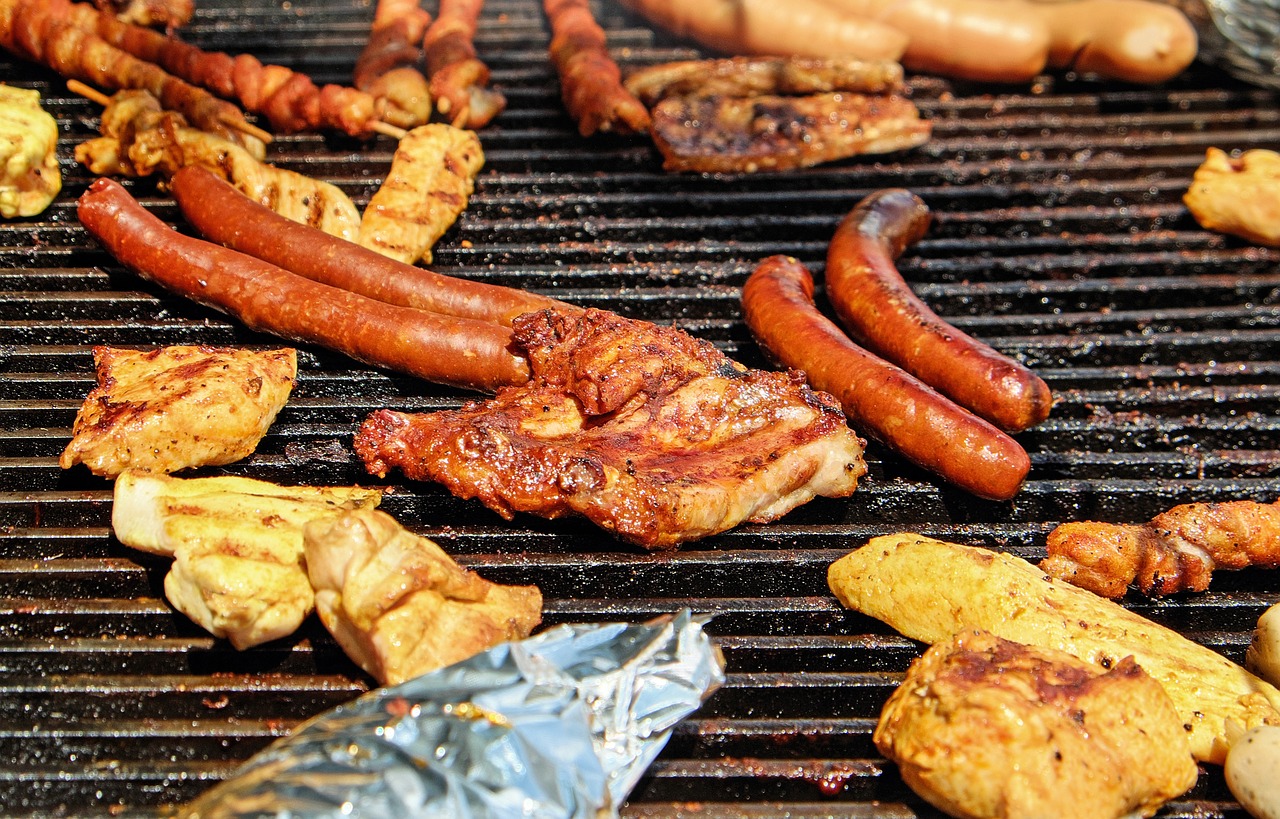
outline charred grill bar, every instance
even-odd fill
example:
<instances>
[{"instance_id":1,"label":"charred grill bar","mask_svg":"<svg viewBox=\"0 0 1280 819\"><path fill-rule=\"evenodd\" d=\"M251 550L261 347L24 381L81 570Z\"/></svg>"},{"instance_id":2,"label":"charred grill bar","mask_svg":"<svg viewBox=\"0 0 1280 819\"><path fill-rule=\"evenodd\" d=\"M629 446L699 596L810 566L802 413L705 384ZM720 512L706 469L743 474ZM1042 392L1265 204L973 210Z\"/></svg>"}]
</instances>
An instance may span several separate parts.
<instances>
[{"instance_id":1,"label":"charred grill bar","mask_svg":"<svg viewBox=\"0 0 1280 819\"><path fill-rule=\"evenodd\" d=\"M684 327L751 365L765 364L741 322L737 292L754 263L767 254L791 253L819 273L835 224L861 196L885 186L909 187L936 212L931 232L900 264L926 301L961 327L1032 364L1059 396L1051 419L1019 437L1033 457L1029 483L1010 504L983 502L944 487L872 445L870 475L850 500L817 500L770 526L746 526L668 555L645 555L584 523L501 519L432 485L400 484L383 507L495 581L539 584L547 598L546 623L646 617L684 605L718 614L711 627L726 651L730 681L674 738L625 811L629 816L932 816L876 753L869 737L880 707L919 648L878 623L842 611L825 589L826 565L872 535L907 529L1038 559L1048 530L1064 519L1142 520L1179 502L1280 496L1280 254L1200 230L1179 201L1206 149L1280 148L1280 109L1274 96L1201 66L1159 89L1052 78L1004 89L912 77L914 100L935 123L935 139L912 153L852 161L782 175L727 178L665 175L655 150L641 138L580 138L561 106L540 2L491 0L476 43L509 107L482 135L487 161L468 210L437 248L434 268ZM165 562L125 548L109 536L110 484L56 465L92 376L91 345L270 344L221 316L144 285L91 242L75 220L74 198L92 179L70 159L74 144L95 133L98 110L46 71L4 59L0 79L39 89L62 129L63 196L41 218L0 224L0 675L0 801L6 815L135 815L193 797L299 721L360 694L369 685L313 618L295 639L238 653L173 613L162 597ZM293 484L369 482L348 446L355 428L370 410L453 408L466 396L306 348L297 391L256 455L231 471ZM347 82L372 18L372 3L344 0L318 4L205 0L184 36L208 50L246 51L328 82ZM1239 661L1259 613L1280 598L1280 573L1219 572L1208 594L1129 605ZM273 145L271 161L340 185L363 207L392 158L388 139L364 145L342 136L287 135ZM695 56L608 2L595 7L624 66ZM1164 809L1164 816L1240 816L1217 769L1207 769L1192 792ZM148 179L127 183L160 217L182 224L174 203Z\"/></svg>"}]
</instances>

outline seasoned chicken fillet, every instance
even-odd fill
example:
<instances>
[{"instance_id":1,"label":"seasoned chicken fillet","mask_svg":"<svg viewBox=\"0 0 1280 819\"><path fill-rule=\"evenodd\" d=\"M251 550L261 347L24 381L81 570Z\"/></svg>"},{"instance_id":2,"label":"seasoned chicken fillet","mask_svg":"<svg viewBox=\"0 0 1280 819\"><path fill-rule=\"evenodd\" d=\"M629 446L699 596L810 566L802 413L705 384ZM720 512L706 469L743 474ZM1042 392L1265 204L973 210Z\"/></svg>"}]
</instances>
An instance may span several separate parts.
<instances>
[{"instance_id":1,"label":"seasoned chicken fillet","mask_svg":"<svg viewBox=\"0 0 1280 819\"><path fill-rule=\"evenodd\" d=\"M967 630L931 647L912 665L903 682L886 703L873 737L878 749L897 764L905 781L915 792L950 815L960 817L1099 819L1152 815L1166 801L1190 789L1199 773L1176 709L1164 689L1128 656L1106 671L1066 653L1008 641L981 630Z\"/></svg>"},{"instance_id":2,"label":"seasoned chicken fillet","mask_svg":"<svg viewBox=\"0 0 1280 819\"><path fill-rule=\"evenodd\" d=\"M458 565L436 543L407 531L389 515L370 509L316 521L305 528L306 561L320 619L351 658L384 685L393 685L463 660L503 642L526 638L541 620L542 594L536 586L509 586L492 583Z\"/></svg>"},{"instance_id":3,"label":"seasoned chicken fillet","mask_svg":"<svg viewBox=\"0 0 1280 819\"><path fill-rule=\"evenodd\" d=\"M95 347L94 354L98 384L88 395L75 420L72 439L58 461L64 470L82 462L97 476L114 477L127 469L168 473L195 466L227 464L251 455L290 395L297 370L295 349L258 351L200 346L174 346L148 351Z\"/></svg>"},{"instance_id":4,"label":"seasoned chicken fillet","mask_svg":"<svg viewBox=\"0 0 1280 819\"><path fill-rule=\"evenodd\" d=\"M1237 235L1251 242L1280 247L1280 153L1263 149L1246 150L1239 158L1233 158L1220 149L1209 147L1203 164L1195 171L1192 184L1183 198L1185 204L1200 225L1206 229Z\"/></svg>"},{"instance_id":5,"label":"seasoned chicken fillet","mask_svg":"<svg viewBox=\"0 0 1280 819\"><path fill-rule=\"evenodd\" d=\"M768 522L819 495L834 497L851 494L865 471L861 442L849 428L835 399L806 387L802 375L751 370L733 362L708 343L674 330L596 310L573 314L545 310L516 317L513 327L515 343L527 352L533 377L527 385L501 389L493 400L470 402L459 410L413 415L385 410L370 415L356 436L355 448L371 472L382 475L397 467L410 478L439 481L460 497L477 498L506 518L525 511L551 518L577 513L623 538L649 548L661 548L724 531L743 521Z\"/></svg>"}]
</instances>

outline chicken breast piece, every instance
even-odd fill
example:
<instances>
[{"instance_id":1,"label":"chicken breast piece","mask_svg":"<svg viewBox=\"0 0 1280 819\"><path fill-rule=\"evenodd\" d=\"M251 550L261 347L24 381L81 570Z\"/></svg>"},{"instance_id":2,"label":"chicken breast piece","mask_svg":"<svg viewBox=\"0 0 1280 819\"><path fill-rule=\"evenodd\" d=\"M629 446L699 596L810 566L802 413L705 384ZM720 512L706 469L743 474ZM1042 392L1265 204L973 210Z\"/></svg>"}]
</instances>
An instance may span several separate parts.
<instances>
[{"instance_id":1,"label":"chicken breast piece","mask_svg":"<svg viewBox=\"0 0 1280 819\"><path fill-rule=\"evenodd\" d=\"M166 598L178 609L215 636L227 639L239 650L292 634L314 607L314 597L303 561L303 526L311 520L378 505L381 492L357 487L288 487L235 476L186 479L128 471L119 476L115 485L112 524L116 538L126 545L155 554L172 556L175 561L164 581Z\"/></svg>"},{"instance_id":2,"label":"chicken breast piece","mask_svg":"<svg viewBox=\"0 0 1280 819\"><path fill-rule=\"evenodd\" d=\"M0 216L7 218L34 216L44 211L61 191L62 179L56 152L58 128L55 118L41 108L37 91L0 84Z\"/></svg>"},{"instance_id":3,"label":"chicken breast piece","mask_svg":"<svg viewBox=\"0 0 1280 819\"><path fill-rule=\"evenodd\" d=\"M873 736L877 748L898 766L904 780L915 792L948 814L956 817L1022 819L1052 816L1062 819L1103 819L1152 814L1165 802L1193 787L1199 773L1178 714L1164 689L1128 656L1107 671L1058 650L1036 648L1005 640L981 630L966 630L929 648L910 668L903 682L886 703Z\"/></svg>"},{"instance_id":4,"label":"chicken breast piece","mask_svg":"<svg viewBox=\"0 0 1280 819\"><path fill-rule=\"evenodd\" d=\"M1248 728L1260 724L1280 724L1280 691L1220 654L1093 593L1052 579L1030 563L1012 555L940 541L910 532L876 538L829 566L827 583L843 605L884 621L907 637L929 643L940 642L965 629L980 629L1023 644L1064 651L1094 665L1109 669L1129 655L1163 686L1176 707L1196 759L1222 765L1229 745L1227 727L1228 720Z\"/></svg>"},{"instance_id":5,"label":"chicken breast piece","mask_svg":"<svg viewBox=\"0 0 1280 819\"><path fill-rule=\"evenodd\" d=\"M594 309L572 314L546 310L516 317L513 338L527 351L533 376L527 385L502 389L493 400L467 403L460 410L412 415L383 409L364 421L354 445L370 471L378 475L399 467L409 478L439 481L460 497L477 498L504 517L525 511L551 518L577 513L623 538L649 548L662 548L720 532L746 521L769 522L818 495L838 497L852 493L865 470L861 440L850 430L835 398L809 389L801 374L750 370L732 361L709 344L676 330Z\"/></svg>"},{"instance_id":6,"label":"chicken breast piece","mask_svg":"<svg viewBox=\"0 0 1280 819\"><path fill-rule=\"evenodd\" d=\"M1207 229L1237 235L1251 242L1280 247L1280 153L1263 149L1245 151L1239 158L1233 158L1219 148L1209 147L1205 160L1195 172L1192 185L1182 199L1199 224Z\"/></svg>"},{"instance_id":7,"label":"chicken breast piece","mask_svg":"<svg viewBox=\"0 0 1280 819\"><path fill-rule=\"evenodd\" d=\"M263 351L197 346L174 346L148 351L101 347L94 348L97 386L90 392L75 419L72 438L58 461L64 470L82 462L96 475L113 478L127 469L166 473L197 466L226 464L245 458L253 452L289 396L297 373L296 351L290 348Z\"/></svg>"},{"instance_id":8,"label":"chicken breast piece","mask_svg":"<svg viewBox=\"0 0 1280 819\"><path fill-rule=\"evenodd\" d=\"M536 586L509 586L492 583L458 565L436 543L407 531L388 514L369 509L315 521L305 527L306 566L315 592L317 612L325 626L353 660L381 683L389 686L458 662L503 642L525 638L541 621L542 595Z\"/></svg>"}]
</instances>

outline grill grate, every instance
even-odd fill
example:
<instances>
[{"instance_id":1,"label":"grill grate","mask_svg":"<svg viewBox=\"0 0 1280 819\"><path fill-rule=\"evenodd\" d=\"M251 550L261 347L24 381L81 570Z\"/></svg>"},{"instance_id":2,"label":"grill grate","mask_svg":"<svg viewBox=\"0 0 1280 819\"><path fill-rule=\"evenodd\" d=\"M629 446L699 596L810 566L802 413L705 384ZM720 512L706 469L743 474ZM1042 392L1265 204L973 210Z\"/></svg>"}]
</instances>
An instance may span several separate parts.
<instances>
[{"instance_id":1,"label":"grill grate","mask_svg":"<svg viewBox=\"0 0 1280 819\"><path fill-rule=\"evenodd\" d=\"M624 809L627 816L894 817L936 814L911 794L869 741L878 710L919 648L877 622L842 611L825 590L826 565L870 536L906 529L1038 559L1048 529L1066 519L1140 520L1187 500L1275 499L1280 487L1280 254L1200 230L1179 201L1207 146L1280 148L1280 109L1274 96L1199 67L1164 88L1137 88L1046 76L1029 91L912 78L914 99L937 126L934 141L909 154L864 158L778 176L711 178L662 174L655 150L636 138L579 139L561 108L536 0L490 1L477 44L511 106L482 136L488 162L468 210L436 249L436 269L682 326L750 365L765 365L739 318L738 289L761 256L791 253L819 272L835 224L860 197L883 186L910 187L936 211L930 235L902 258L902 270L923 296L958 325L1035 365L1059 397L1051 420L1020 436L1035 464L1026 489L1009 504L982 502L939 485L873 446L868 477L851 500L817 500L770 526L747 526L667 555L640 554L583 522L502 519L433 485L399 485L384 507L493 580L539 584L547 598L545 623L643 618L684 606L719 614L710 627L726 649L729 683L680 729ZM161 593L166 562L124 548L110 537L110 484L56 465L79 403L91 385L91 345L262 344L271 340L140 282L98 249L78 226L73 202L92 179L72 161L73 145L96 132L97 110L39 68L0 60L0 78L38 89L61 123L65 194L39 219L0 224L0 623L0 806L14 816L142 815L195 796L301 720L354 697L369 685L313 618L296 637L239 654L173 613ZM466 394L369 369L322 350L303 349L297 390L255 456L226 471L290 483L369 482L347 446L360 419L378 407L425 410L457 406ZM369 0L282 4L265 0L202 0L186 37L207 49L243 51L308 72L319 82L345 82L373 14ZM1130 601L1133 608L1239 661L1260 611L1280 598L1275 572L1218 573L1211 593L1164 602ZM293 135L272 145L272 162L339 184L363 207L392 158L389 140L364 145L340 136ZM636 65L696 55L607 1L597 9L621 61ZM1217 769L1212 769L1162 816L1240 816ZM164 219L180 221L175 204L148 179L126 183Z\"/></svg>"}]
</instances>

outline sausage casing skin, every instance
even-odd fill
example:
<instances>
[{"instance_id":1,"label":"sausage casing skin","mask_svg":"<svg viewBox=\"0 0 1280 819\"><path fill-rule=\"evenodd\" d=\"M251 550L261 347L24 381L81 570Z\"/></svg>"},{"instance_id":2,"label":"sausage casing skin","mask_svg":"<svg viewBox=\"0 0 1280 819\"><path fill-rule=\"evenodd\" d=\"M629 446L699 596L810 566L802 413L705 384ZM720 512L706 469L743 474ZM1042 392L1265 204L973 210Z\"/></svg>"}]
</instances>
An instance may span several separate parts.
<instances>
[{"instance_id":1,"label":"sausage casing skin","mask_svg":"<svg viewBox=\"0 0 1280 819\"><path fill-rule=\"evenodd\" d=\"M172 192L187 219L205 238L322 283L390 303L448 315L508 325L514 316L547 308L566 310L578 309L553 299L512 288L455 278L404 263L284 217L249 198L205 168L190 166L180 169L171 179Z\"/></svg>"},{"instance_id":2,"label":"sausage casing skin","mask_svg":"<svg viewBox=\"0 0 1280 819\"><path fill-rule=\"evenodd\" d=\"M931 219L928 208L918 197L903 189L885 189L872 194L859 202L841 222L830 244L825 275L826 292L842 324L854 339L962 405L1007 431L1019 431L1035 425L1048 417L1053 401L1048 385L1027 367L946 323L911 291L894 264L903 251L924 236Z\"/></svg>"},{"instance_id":3,"label":"sausage casing skin","mask_svg":"<svg viewBox=\"0 0 1280 819\"><path fill-rule=\"evenodd\" d=\"M1030 468L1030 459L1019 444L993 425L962 408L906 372L854 344L839 327L822 315L813 304L813 277L799 261L785 256L771 256L761 261L744 286L742 299L745 321L760 344L778 363L805 372L811 386L836 396L854 428L898 451L907 459L977 496L1004 501L1016 494Z\"/></svg>"},{"instance_id":4,"label":"sausage casing skin","mask_svg":"<svg viewBox=\"0 0 1280 819\"><path fill-rule=\"evenodd\" d=\"M82 195L77 206L80 221L119 261L148 281L235 317L251 329L268 332L294 342L314 343L341 352L361 361L441 383L491 392L501 386L526 383L529 376L527 361L511 351L511 331L502 325L447 316L389 304L307 279L271 264L218 245L178 233L149 212L118 183L101 177Z\"/></svg>"}]
</instances>

